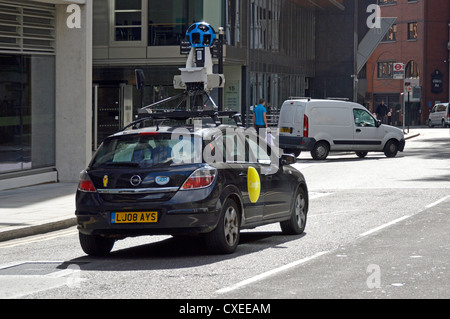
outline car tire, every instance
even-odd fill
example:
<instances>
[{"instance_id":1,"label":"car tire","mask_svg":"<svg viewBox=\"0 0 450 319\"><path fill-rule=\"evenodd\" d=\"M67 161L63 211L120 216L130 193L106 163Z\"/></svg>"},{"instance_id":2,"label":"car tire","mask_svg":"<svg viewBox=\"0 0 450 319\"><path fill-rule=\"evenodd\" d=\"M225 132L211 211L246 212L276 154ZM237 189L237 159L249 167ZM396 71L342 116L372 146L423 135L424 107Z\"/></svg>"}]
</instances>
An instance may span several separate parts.
<instances>
[{"instance_id":1,"label":"car tire","mask_svg":"<svg viewBox=\"0 0 450 319\"><path fill-rule=\"evenodd\" d=\"M433 125L431 120L428 120L428 126L429 128L433 128L435 126Z\"/></svg>"},{"instance_id":2,"label":"car tire","mask_svg":"<svg viewBox=\"0 0 450 319\"><path fill-rule=\"evenodd\" d=\"M384 153L386 157L391 158L395 157L397 154L399 150L399 145L397 141L393 140L389 140L386 144L384 149Z\"/></svg>"},{"instance_id":3,"label":"car tire","mask_svg":"<svg viewBox=\"0 0 450 319\"><path fill-rule=\"evenodd\" d=\"M325 142L321 141L317 143L316 143L314 147L311 151L311 156L316 160L325 160L327 157L329 153L330 148L328 144Z\"/></svg>"},{"instance_id":4,"label":"car tire","mask_svg":"<svg viewBox=\"0 0 450 319\"><path fill-rule=\"evenodd\" d=\"M114 239L107 238L96 235L88 235L79 233L79 238L80 244L82 248L85 253L91 256L103 256L109 254L112 249L114 245L115 241Z\"/></svg>"},{"instance_id":5,"label":"car tire","mask_svg":"<svg viewBox=\"0 0 450 319\"><path fill-rule=\"evenodd\" d=\"M359 152L355 152L358 157L361 158L365 158L368 154L368 152L362 151L357 151Z\"/></svg>"},{"instance_id":6,"label":"car tire","mask_svg":"<svg viewBox=\"0 0 450 319\"><path fill-rule=\"evenodd\" d=\"M444 118L441 123L441 127L444 128L446 128L447 125L446 124Z\"/></svg>"},{"instance_id":7,"label":"car tire","mask_svg":"<svg viewBox=\"0 0 450 319\"><path fill-rule=\"evenodd\" d=\"M234 200L228 198L224 203L220 216L219 222L216 228L211 232L205 235L206 246L211 252L221 254L230 254L236 251L240 237L240 213L238 206Z\"/></svg>"},{"instance_id":8,"label":"car tire","mask_svg":"<svg viewBox=\"0 0 450 319\"><path fill-rule=\"evenodd\" d=\"M297 157L301 154L301 150L293 149L286 149L285 152L287 154L292 154L296 157Z\"/></svg>"},{"instance_id":9,"label":"car tire","mask_svg":"<svg viewBox=\"0 0 450 319\"><path fill-rule=\"evenodd\" d=\"M290 235L298 235L303 233L306 226L307 215L308 207L308 201L307 197L306 192L302 187L299 187L294 198L293 206L291 210L291 214L290 219L286 221L280 222L280 224L283 234Z\"/></svg>"}]
</instances>

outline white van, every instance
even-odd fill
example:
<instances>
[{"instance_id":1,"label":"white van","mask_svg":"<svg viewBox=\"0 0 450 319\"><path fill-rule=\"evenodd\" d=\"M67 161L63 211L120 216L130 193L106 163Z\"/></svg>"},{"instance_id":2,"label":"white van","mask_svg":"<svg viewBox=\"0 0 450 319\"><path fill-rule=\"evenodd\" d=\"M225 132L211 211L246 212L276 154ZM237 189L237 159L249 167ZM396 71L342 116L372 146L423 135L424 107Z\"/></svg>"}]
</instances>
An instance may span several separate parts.
<instances>
[{"instance_id":1,"label":"white van","mask_svg":"<svg viewBox=\"0 0 450 319\"><path fill-rule=\"evenodd\" d=\"M428 121L428 125L430 128L438 125L442 127L450 126L450 103L437 103L430 112Z\"/></svg>"},{"instance_id":2,"label":"white van","mask_svg":"<svg viewBox=\"0 0 450 319\"><path fill-rule=\"evenodd\" d=\"M281 108L278 126L280 134L279 145L286 152L298 156L301 151L310 151L313 158L317 160L322 160L326 159L330 151L355 151L358 156L362 158L366 156L368 152L383 152L388 157L395 157L399 151L403 152L405 145L404 135L401 129L382 124L364 107L355 103L339 100L292 99L284 102Z\"/></svg>"}]
</instances>

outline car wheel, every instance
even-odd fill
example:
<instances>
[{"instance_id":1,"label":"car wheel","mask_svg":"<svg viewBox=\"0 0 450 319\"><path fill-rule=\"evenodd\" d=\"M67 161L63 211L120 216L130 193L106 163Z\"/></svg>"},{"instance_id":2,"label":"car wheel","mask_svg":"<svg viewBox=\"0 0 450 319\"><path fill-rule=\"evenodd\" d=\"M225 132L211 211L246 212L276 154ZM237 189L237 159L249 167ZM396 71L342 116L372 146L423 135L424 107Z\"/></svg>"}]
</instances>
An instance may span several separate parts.
<instances>
[{"instance_id":1,"label":"car wheel","mask_svg":"<svg viewBox=\"0 0 450 319\"><path fill-rule=\"evenodd\" d=\"M206 235L206 245L211 252L226 254L233 253L236 249L239 242L240 234L240 215L238 207L235 201L229 198L225 202L223 206L218 225L214 230Z\"/></svg>"},{"instance_id":2,"label":"car wheel","mask_svg":"<svg viewBox=\"0 0 450 319\"><path fill-rule=\"evenodd\" d=\"M311 156L316 160L325 160L327 157L329 153L329 145L325 142L321 141L321 142L316 143L312 151L311 152Z\"/></svg>"},{"instance_id":3,"label":"car wheel","mask_svg":"<svg viewBox=\"0 0 450 319\"><path fill-rule=\"evenodd\" d=\"M446 126L445 120L443 118L441 125L444 129Z\"/></svg>"},{"instance_id":4,"label":"car wheel","mask_svg":"<svg viewBox=\"0 0 450 319\"><path fill-rule=\"evenodd\" d=\"M286 149L285 153L289 154L293 154L296 158L297 157L301 154L301 150L293 149Z\"/></svg>"},{"instance_id":5,"label":"car wheel","mask_svg":"<svg viewBox=\"0 0 450 319\"><path fill-rule=\"evenodd\" d=\"M428 121L428 126L429 128L433 128L435 126L433 125L431 120Z\"/></svg>"},{"instance_id":6,"label":"car wheel","mask_svg":"<svg viewBox=\"0 0 450 319\"><path fill-rule=\"evenodd\" d=\"M112 249L114 245L115 241L114 239L106 238L96 235L86 235L79 232L79 240L82 248L85 253L92 256L102 256L108 254Z\"/></svg>"},{"instance_id":7,"label":"car wheel","mask_svg":"<svg viewBox=\"0 0 450 319\"><path fill-rule=\"evenodd\" d=\"M293 235L303 234L306 225L308 205L308 201L307 196L305 190L301 187L299 187L294 199L294 205L291 212L291 216L289 220L280 223L281 229L284 234Z\"/></svg>"},{"instance_id":8,"label":"car wheel","mask_svg":"<svg viewBox=\"0 0 450 319\"><path fill-rule=\"evenodd\" d=\"M391 158L395 157L397 154L399 150L398 142L394 140L389 140L386 144L384 149L384 153L386 157Z\"/></svg>"},{"instance_id":9,"label":"car wheel","mask_svg":"<svg viewBox=\"0 0 450 319\"><path fill-rule=\"evenodd\" d=\"M368 152L361 151L359 152L355 152L358 157L361 158L365 158L367 156Z\"/></svg>"}]
</instances>

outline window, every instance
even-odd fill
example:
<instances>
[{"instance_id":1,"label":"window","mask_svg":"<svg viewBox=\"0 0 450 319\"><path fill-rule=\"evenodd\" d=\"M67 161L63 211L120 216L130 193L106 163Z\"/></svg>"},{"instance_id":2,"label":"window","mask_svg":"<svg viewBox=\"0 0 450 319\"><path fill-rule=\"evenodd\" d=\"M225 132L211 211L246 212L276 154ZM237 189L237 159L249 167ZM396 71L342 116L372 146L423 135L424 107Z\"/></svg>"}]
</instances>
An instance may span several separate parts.
<instances>
[{"instance_id":1,"label":"window","mask_svg":"<svg viewBox=\"0 0 450 319\"><path fill-rule=\"evenodd\" d=\"M359 127L375 127L375 119L370 114L370 113L364 110L359 109L355 109L353 110L355 125Z\"/></svg>"},{"instance_id":2,"label":"window","mask_svg":"<svg viewBox=\"0 0 450 319\"><path fill-rule=\"evenodd\" d=\"M163 1L159 0L148 0L148 46L171 45L180 45L181 41L184 40L186 32L189 26L196 22L199 22L203 20L203 0L167 0Z\"/></svg>"},{"instance_id":3,"label":"window","mask_svg":"<svg viewBox=\"0 0 450 319\"><path fill-rule=\"evenodd\" d=\"M396 41L397 29L397 25L395 24L392 26L391 26L388 32L385 36L382 41L385 42L394 42Z\"/></svg>"},{"instance_id":4,"label":"window","mask_svg":"<svg viewBox=\"0 0 450 319\"><path fill-rule=\"evenodd\" d=\"M113 30L112 38L115 43L127 43L128 46L131 43L137 43L141 44L144 38L144 29L143 27L145 19L144 14L144 9L146 6L146 0L110 0L112 3L112 8L113 14L112 19L113 27L112 32Z\"/></svg>"},{"instance_id":5,"label":"window","mask_svg":"<svg viewBox=\"0 0 450 319\"><path fill-rule=\"evenodd\" d=\"M55 61L55 57L50 55L30 55L0 54L0 173L55 166Z\"/></svg>"},{"instance_id":6,"label":"window","mask_svg":"<svg viewBox=\"0 0 450 319\"><path fill-rule=\"evenodd\" d=\"M408 40L417 40L418 36L417 22L411 22L413 23L408 23Z\"/></svg>"},{"instance_id":7,"label":"window","mask_svg":"<svg viewBox=\"0 0 450 319\"><path fill-rule=\"evenodd\" d=\"M378 65L378 78L393 78L393 62L379 62Z\"/></svg>"},{"instance_id":8,"label":"window","mask_svg":"<svg viewBox=\"0 0 450 319\"><path fill-rule=\"evenodd\" d=\"M419 71L418 64L414 61L412 60L407 63L405 70L405 77L408 78L419 78Z\"/></svg>"},{"instance_id":9,"label":"window","mask_svg":"<svg viewBox=\"0 0 450 319\"><path fill-rule=\"evenodd\" d=\"M378 4L380 5L384 5L397 4L397 0L378 0Z\"/></svg>"}]
</instances>

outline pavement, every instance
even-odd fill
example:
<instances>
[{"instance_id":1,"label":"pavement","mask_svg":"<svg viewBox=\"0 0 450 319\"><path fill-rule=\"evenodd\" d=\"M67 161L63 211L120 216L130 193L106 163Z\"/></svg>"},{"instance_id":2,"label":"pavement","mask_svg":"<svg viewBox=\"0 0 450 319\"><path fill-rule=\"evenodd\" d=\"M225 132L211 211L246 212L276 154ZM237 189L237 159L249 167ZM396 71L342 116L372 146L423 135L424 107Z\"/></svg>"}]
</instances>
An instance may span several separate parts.
<instances>
[{"instance_id":1,"label":"pavement","mask_svg":"<svg viewBox=\"0 0 450 319\"><path fill-rule=\"evenodd\" d=\"M75 210L75 195L77 187L77 183L53 183L0 191L0 242L45 233L71 227L76 225ZM411 128L405 136L408 139L419 136L421 131L420 127Z\"/></svg>"}]
</instances>

